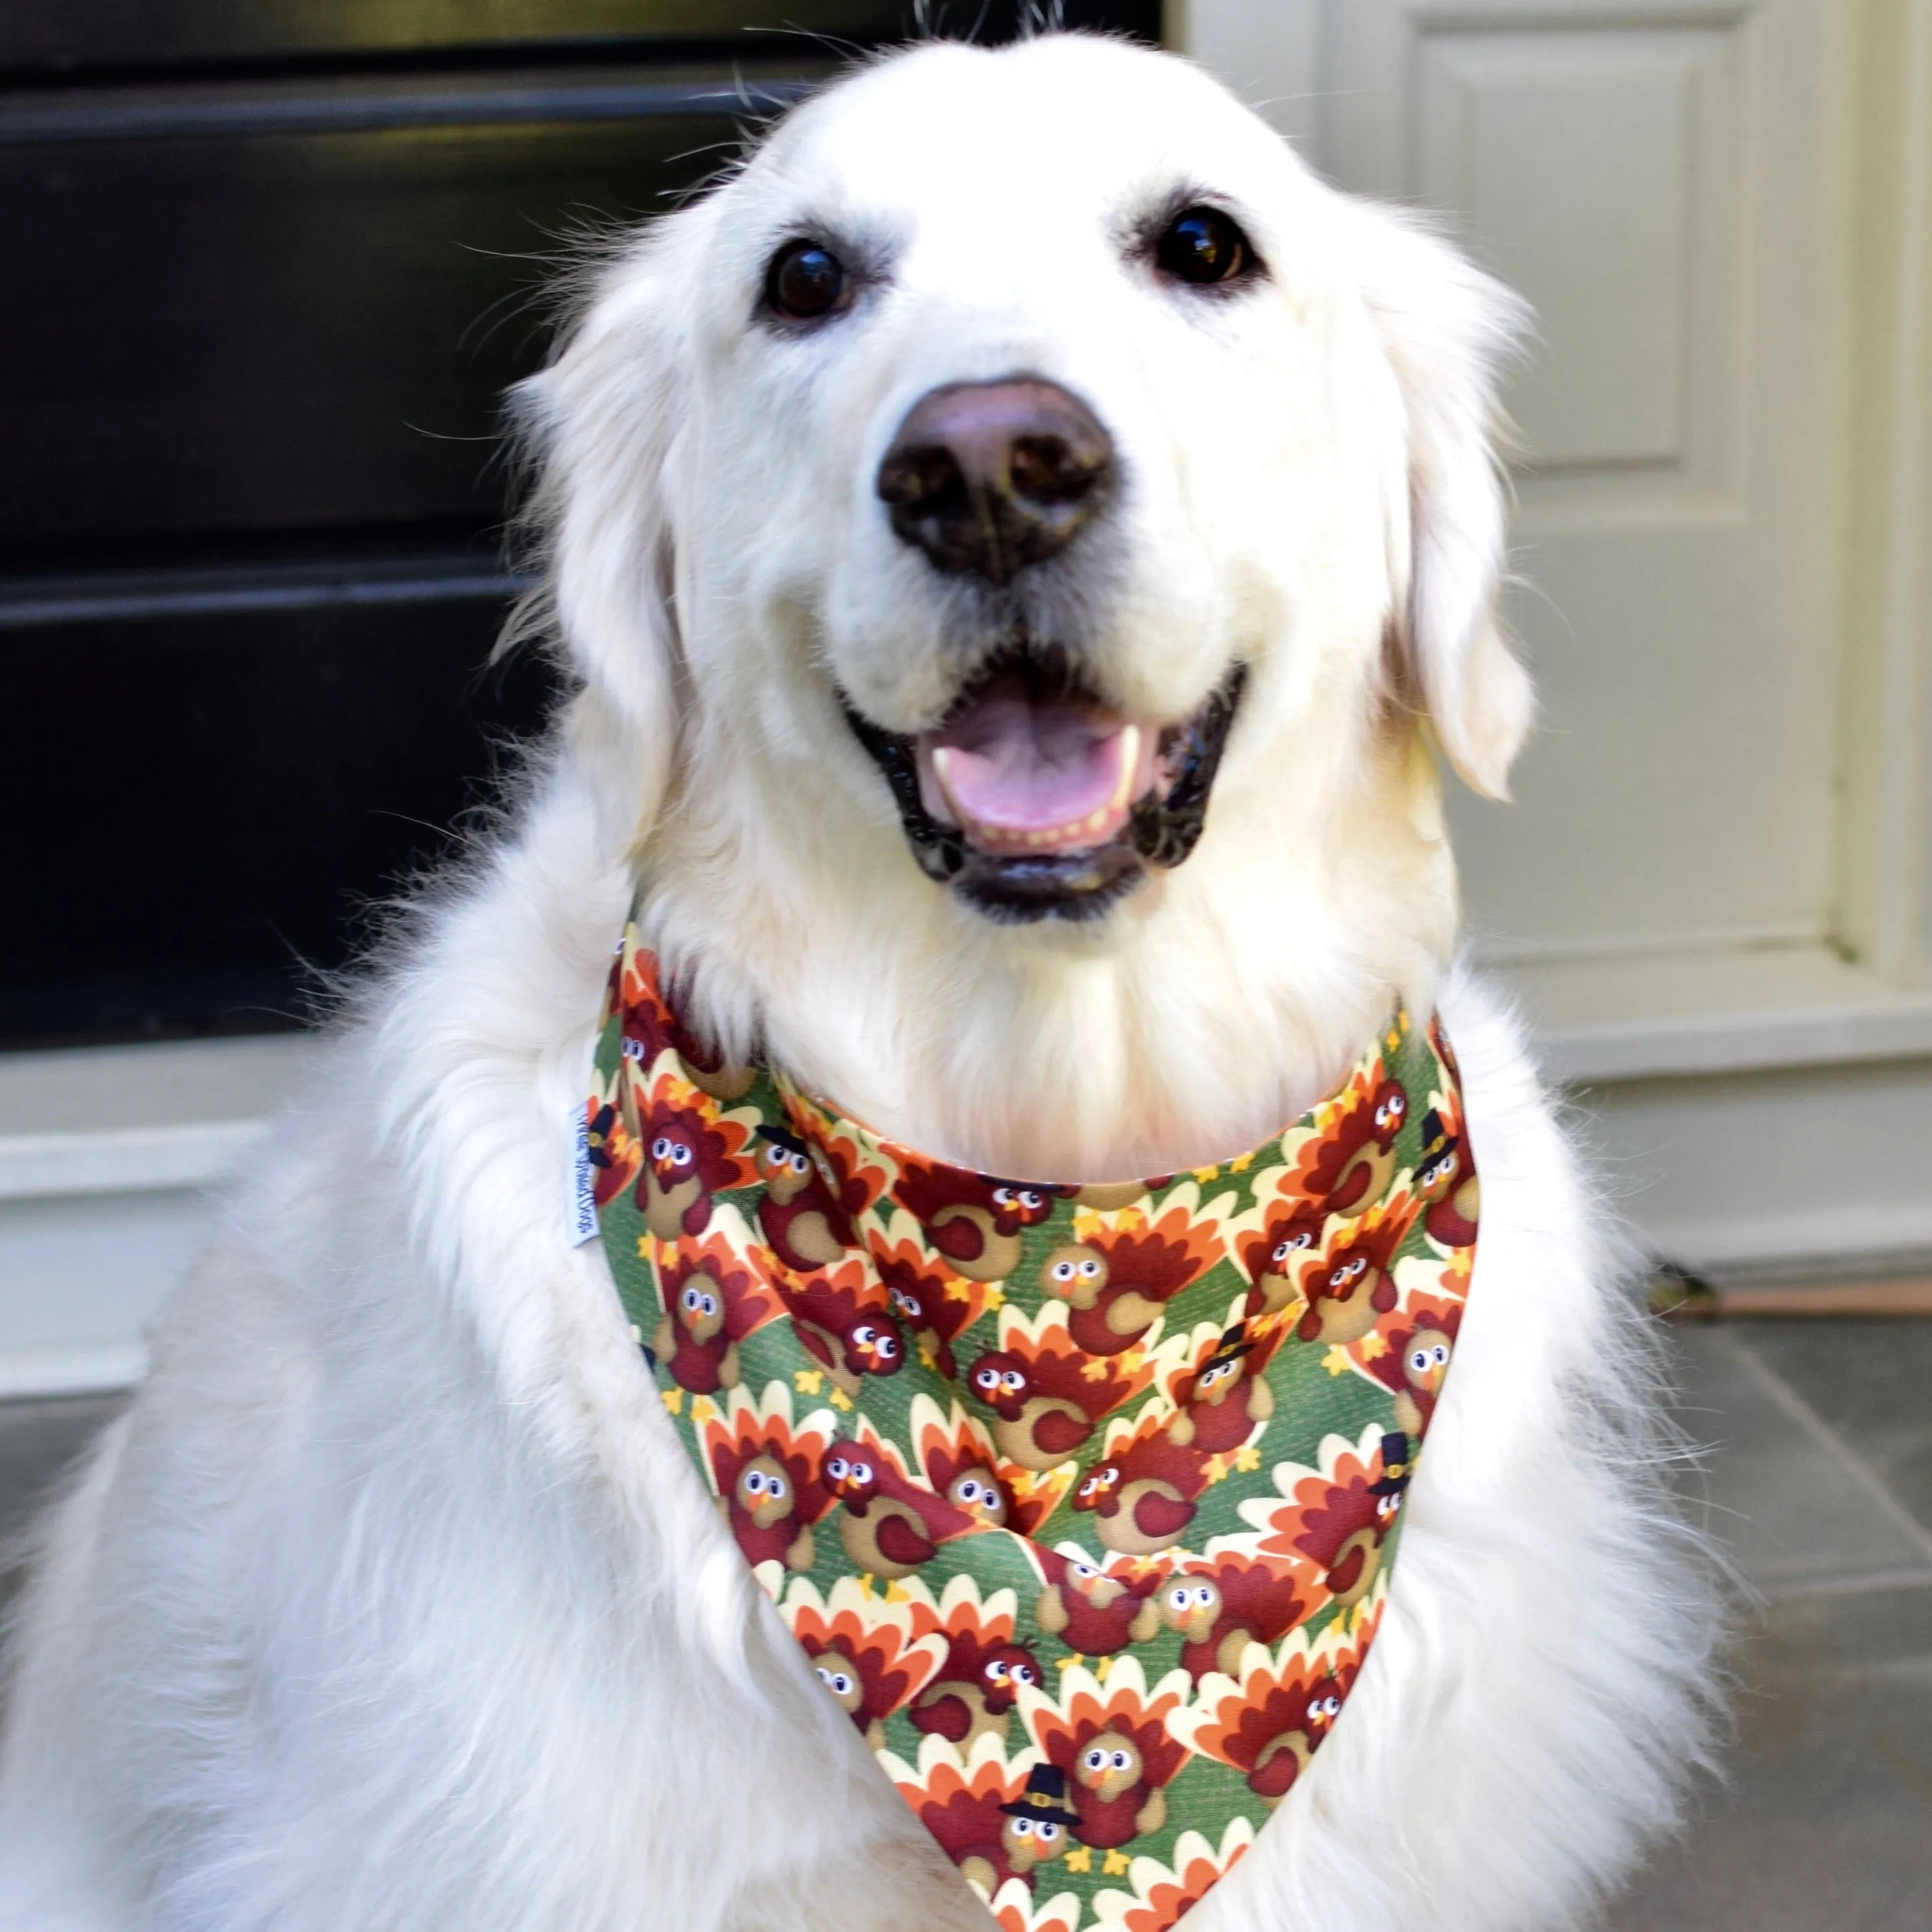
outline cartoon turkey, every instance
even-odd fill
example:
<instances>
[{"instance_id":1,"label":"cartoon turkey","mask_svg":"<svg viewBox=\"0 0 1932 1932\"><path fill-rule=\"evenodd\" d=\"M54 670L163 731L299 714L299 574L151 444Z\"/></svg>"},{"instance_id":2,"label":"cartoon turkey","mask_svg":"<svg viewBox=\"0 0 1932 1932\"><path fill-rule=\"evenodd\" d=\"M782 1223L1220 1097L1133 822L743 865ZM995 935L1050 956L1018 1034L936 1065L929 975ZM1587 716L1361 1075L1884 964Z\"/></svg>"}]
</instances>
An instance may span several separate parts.
<instances>
[{"instance_id":1,"label":"cartoon turkey","mask_svg":"<svg viewBox=\"0 0 1932 1932\"><path fill-rule=\"evenodd\" d=\"M1300 1340L1336 1345L1354 1342L1369 1334L1381 1316L1396 1307L1399 1292L1390 1273L1394 1253L1412 1226L1413 1203L1406 1193L1384 1209L1371 1210L1349 1233L1346 1239L1303 1279L1309 1304L1294 1330Z\"/></svg>"},{"instance_id":2,"label":"cartoon turkey","mask_svg":"<svg viewBox=\"0 0 1932 1932\"><path fill-rule=\"evenodd\" d=\"M1297 1198L1279 1206L1269 1217L1261 1234L1244 1243L1240 1256L1252 1286L1243 1312L1249 1319L1282 1313L1303 1299L1300 1279L1320 1255L1328 1216L1327 1207L1320 1201Z\"/></svg>"},{"instance_id":3,"label":"cartoon turkey","mask_svg":"<svg viewBox=\"0 0 1932 1932\"><path fill-rule=\"evenodd\" d=\"M1027 1704L1028 1726L1046 1759L1070 1780L1078 1816L1073 1835L1096 1850L1113 1850L1163 1828L1168 1813L1166 1787L1186 1760L1187 1751L1168 1732L1164 1718L1184 1697L1188 1681L1178 1672L1170 1674L1150 1697L1137 1660L1123 1658L1109 1672L1105 1692L1084 1666L1075 1665L1063 1674L1060 1701Z\"/></svg>"},{"instance_id":4,"label":"cartoon turkey","mask_svg":"<svg viewBox=\"0 0 1932 1932\"><path fill-rule=\"evenodd\" d=\"M1472 1246L1477 1240L1480 1204L1480 1182L1467 1156L1462 1138L1438 1110L1431 1108L1424 1118L1422 1155L1416 1172L1415 1188L1426 1206L1423 1225L1430 1239L1446 1249Z\"/></svg>"},{"instance_id":5,"label":"cartoon turkey","mask_svg":"<svg viewBox=\"0 0 1932 1932\"><path fill-rule=\"evenodd\" d=\"M924 1265L916 1248L909 1243L897 1244L883 1251L875 1244L873 1251L874 1264L896 1313L909 1336L926 1352L939 1373L951 1382L958 1372L952 1343L983 1310L983 1304Z\"/></svg>"},{"instance_id":6,"label":"cartoon turkey","mask_svg":"<svg viewBox=\"0 0 1932 1932\"><path fill-rule=\"evenodd\" d=\"M848 1220L856 1222L880 1202L898 1169L890 1154L850 1122L795 1092L788 1096L788 1112L793 1128L808 1142L816 1166L834 1198Z\"/></svg>"},{"instance_id":7,"label":"cartoon turkey","mask_svg":"<svg viewBox=\"0 0 1932 1932\"><path fill-rule=\"evenodd\" d=\"M800 1274L838 1264L856 1242L852 1224L829 1188L806 1142L789 1132L767 1124L760 1125L758 1171L764 1190L757 1210L760 1226L778 1259L785 1268Z\"/></svg>"},{"instance_id":8,"label":"cartoon turkey","mask_svg":"<svg viewBox=\"0 0 1932 1932\"><path fill-rule=\"evenodd\" d=\"M927 1474L934 1490L953 1507L982 1526L994 1528L1012 1527L1024 1534L1028 1526L1014 1520L1016 1514L1009 1492L983 1457L965 1456L956 1462L941 1451L928 1457Z\"/></svg>"},{"instance_id":9,"label":"cartoon turkey","mask_svg":"<svg viewBox=\"0 0 1932 1932\"><path fill-rule=\"evenodd\" d=\"M892 1450L876 1440L861 1441L847 1437L831 1444L821 1468L824 1486L843 1507L838 1524L841 1542L848 1558L859 1572L896 1581L910 1576L934 1555L940 1543L974 1531L976 1520L909 1480Z\"/></svg>"},{"instance_id":10,"label":"cartoon turkey","mask_svg":"<svg viewBox=\"0 0 1932 1932\"><path fill-rule=\"evenodd\" d=\"M635 1058L646 1073L668 1047L676 1054L680 1070L690 1083L716 1099L729 1103L749 1091L757 1075L752 1067L727 1063L722 1055L690 1033L674 1013L660 986L654 956L633 950L621 964L618 1000L626 1043L636 1047Z\"/></svg>"},{"instance_id":11,"label":"cartoon turkey","mask_svg":"<svg viewBox=\"0 0 1932 1932\"><path fill-rule=\"evenodd\" d=\"M1089 1386L1080 1379L1078 1367L1056 1376L1052 1363L1028 1362L1014 1353L995 1350L982 1355L973 1365L968 1383L976 1396L994 1411L992 1432L1001 1455L1028 1470L1049 1471L1066 1462L1092 1434L1097 1418Z\"/></svg>"},{"instance_id":12,"label":"cartoon turkey","mask_svg":"<svg viewBox=\"0 0 1932 1932\"><path fill-rule=\"evenodd\" d=\"M1369 1472L1357 1472L1345 1483L1330 1484L1304 1512L1295 1546L1312 1559L1322 1574L1322 1585L1337 1604L1350 1606L1367 1594L1380 1568L1384 1545L1398 1514L1412 1473L1407 1436L1400 1432L1384 1434L1378 1462Z\"/></svg>"},{"instance_id":13,"label":"cartoon turkey","mask_svg":"<svg viewBox=\"0 0 1932 1932\"><path fill-rule=\"evenodd\" d=\"M945 1663L908 1714L915 1727L963 1748L988 1732L1006 1741L1019 1689L1041 1682L1040 1663L1032 1651L1010 1640L989 1642L980 1630L964 1630L952 1635Z\"/></svg>"},{"instance_id":14,"label":"cartoon turkey","mask_svg":"<svg viewBox=\"0 0 1932 1932\"><path fill-rule=\"evenodd\" d=\"M1027 1551L1042 1573L1046 1585L1034 1606L1034 1621L1042 1632L1060 1639L1079 1656L1108 1656L1153 1638L1160 1627L1160 1607L1155 1597L1162 1578L1158 1569L1126 1574L1104 1569L1074 1555L1028 1544Z\"/></svg>"},{"instance_id":15,"label":"cartoon turkey","mask_svg":"<svg viewBox=\"0 0 1932 1932\"><path fill-rule=\"evenodd\" d=\"M1393 1391L1396 1426L1410 1437L1420 1438L1428 1426L1450 1363L1462 1312L1461 1304L1450 1302L1439 1309L1427 1309L1414 1314L1412 1325L1388 1334L1389 1350L1369 1365L1369 1372Z\"/></svg>"},{"instance_id":16,"label":"cartoon turkey","mask_svg":"<svg viewBox=\"0 0 1932 1932\"><path fill-rule=\"evenodd\" d=\"M710 1222L713 1195L745 1185L751 1174L736 1156L743 1130L708 1121L698 1108L668 1096L658 1100L641 1124L639 1136L646 1156L636 1198L650 1232L663 1241L700 1234Z\"/></svg>"},{"instance_id":17,"label":"cartoon turkey","mask_svg":"<svg viewBox=\"0 0 1932 1932\"><path fill-rule=\"evenodd\" d=\"M1182 1636L1181 1665L1197 1682L1210 1670L1237 1677L1250 1645L1272 1646L1306 1618L1313 1605L1297 1566L1280 1559L1224 1554L1192 1562L1162 1584L1155 1598L1162 1625Z\"/></svg>"},{"instance_id":18,"label":"cartoon turkey","mask_svg":"<svg viewBox=\"0 0 1932 1932\"><path fill-rule=\"evenodd\" d=\"M587 1104L586 1139L587 1155L592 1172L592 1192L595 1205L600 1210L619 1196L638 1174L642 1163L642 1152L615 1099L603 1099L602 1084ZM622 1082L621 1071L614 1079L614 1086Z\"/></svg>"},{"instance_id":19,"label":"cartoon turkey","mask_svg":"<svg viewBox=\"0 0 1932 1932\"><path fill-rule=\"evenodd\" d=\"M681 1387L701 1394L714 1394L722 1387L736 1386L740 1379L736 1341L727 1330L727 1292L707 1261L680 1259L659 1270L659 1288L665 1304L652 1337L652 1352Z\"/></svg>"},{"instance_id":20,"label":"cartoon turkey","mask_svg":"<svg viewBox=\"0 0 1932 1932\"><path fill-rule=\"evenodd\" d=\"M1245 1322L1226 1329L1208 1358L1175 1390L1179 1410L1167 1427L1168 1440L1202 1456L1228 1453L1243 1448L1274 1414L1274 1394L1263 1376L1276 1338L1270 1336L1258 1344L1249 1341Z\"/></svg>"},{"instance_id":21,"label":"cartoon turkey","mask_svg":"<svg viewBox=\"0 0 1932 1932\"><path fill-rule=\"evenodd\" d=\"M1082 1242L1057 1247L1047 1256L1040 1270L1040 1285L1046 1294L1069 1304L1069 1331L1080 1348L1091 1354L1107 1355L1124 1352L1145 1336L1172 1297L1197 1279L1220 1258L1220 1249L1211 1232L1184 1209L1163 1216L1162 1222L1150 1229L1106 1228L1091 1232Z\"/></svg>"},{"instance_id":22,"label":"cartoon turkey","mask_svg":"<svg viewBox=\"0 0 1932 1932\"><path fill-rule=\"evenodd\" d=\"M1049 1219L1055 1197L1067 1190L1052 1186L1004 1181L946 1166L908 1162L893 1190L894 1196L920 1223L930 1244L958 1274L976 1281L1005 1280L1020 1262L1022 1232Z\"/></svg>"},{"instance_id":23,"label":"cartoon turkey","mask_svg":"<svg viewBox=\"0 0 1932 1932\"><path fill-rule=\"evenodd\" d=\"M1010 1798L1006 1796L1006 1773L997 1759L976 1764L970 1785L949 1765L936 1765L924 1788L900 1786L926 1827L967 1880L990 1898L1010 1879L1019 1879L1030 1888L1036 1869L1062 1856L1077 1815L1062 1772L1056 1766L1036 1765L1029 1772L1024 1788Z\"/></svg>"},{"instance_id":24,"label":"cartoon turkey","mask_svg":"<svg viewBox=\"0 0 1932 1932\"><path fill-rule=\"evenodd\" d=\"M1110 1729L1089 1736L1076 1756L1073 1776L1085 1795L1076 1831L1084 1843L1098 1847L1116 1847L1136 1836L1160 1830L1166 1818L1165 1791L1148 1784L1146 1759L1139 1740L1122 1730Z\"/></svg>"},{"instance_id":25,"label":"cartoon turkey","mask_svg":"<svg viewBox=\"0 0 1932 1932\"><path fill-rule=\"evenodd\" d=\"M693 1252L682 1247L656 1266L657 1280L664 1307L650 1344L653 1354L680 1386L694 1394L712 1394L740 1382L739 1344L780 1312L776 1295L737 1262L728 1246L721 1242Z\"/></svg>"},{"instance_id":26,"label":"cartoon turkey","mask_svg":"<svg viewBox=\"0 0 1932 1932\"><path fill-rule=\"evenodd\" d=\"M1346 1691L1331 1682L1309 1687L1300 1694L1280 1694L1264 1701L1251 1723L1256 1745L1252 1763L1246 1767L1250 1787L1273 1805L1279 1803L1307 1766L1340 1712Z\"/></svg>"},{"instance_id":27,"label":"cartoon turkey","mask_svg":"<svg viewBox=\"0 0 1932 1932\"><path fill-rule=\"evenodd\" d=\"M1168 1730L1196 1754L1227 1764L1243 1773L1250 1787L1273 1809L1292 1787L1331 1730L1356 1679L1368 1638L1336 1646L1326 1633L1318 1646L1292 1645L1274 1658L1258 1650L1250 1652L1238 1682L1223 1674L1204 1682L1196 1704L1170 1715Z\"/></svg>"},{"instance_id":28,"label":"cartoon turkey","mask_svg":"<svg viewBox=\"0 0 1932 1932\"><path fill-rule=\"evenodd\" d=\"M984 1526L1001 1528L1011 1525L1018 1534L1025 1534L1029 1525L1016 1519L1018 1514L1003 1483L983 1464L968 1463L962 1466L938 1489L951 1505Z\"/></svg>"},{"instance_id":29,"label":"cartoon turkey","mask_svg":"<svg viewBox=\"0 0 1932 1932\"><path fill-rule=\"evenodd\" d=\"M1062 1856L1078 1814L1066 1789L1064 1773L1052 1765L1036 1765L1029 1771L1025 1786L1018 1796L1000 1807L1006 1821L1000 1840L1010 1872L1032 1884L1031 1874L1039 1866Z\"/></svg>"},{"instance_id":30,"label":"cartoon turkey","mask_svg":"<svg viewBox=\"0 0 1932 1932\"><path fill-rule=\"evenodd\" d=\"M821 1441L807 1430L796 1442L782 1418L763 1419L740 1415L706 1427L706 1445L714 1483L724 1504L728 1522L748 1565L776 1561L793 1571L808 1571L817 1559L813 1526L833 1502L814 1469L810 1451Z\"/></svg>"},{"instance_id":31,"label":"cartoon turkey","mask_svg":"<svg viewBox=\"0 0 1932 1932\"><path fill-rule=\"evenodd\" d=\"M856 1658L836 1641L817 1650L808 1640L802 1643L818 1678L838 1707L847 1712L874 1752L885 1748L884 1719L898 1707L905 1679L882 1669L878 1652L868 1650Z\"/></svg>"},{"instance_id":32,"label":"cartoon turkey","mask_svg":"<svg viewBox=\"0 0 1932 1932\"><path fill-rule=\"evenodd\" d=\"M915 1394L908 1418L915 1462L933 1491L983 1527L1011 1528L1024 1536L1047 1515L1065 1486L1046 1485L1044 1493L1018 1500L995 1468L996 1456L984 1426L970 1418L956 1400L943 1412L929 1394Z\"/></svg>"},{"instance_id":33,"label":"cartoon turkey","mask_svg":"<svg viewBox=\"0 0 1932 1932\"><path fill-rule=\"evenodd\" d=\"M780 1276L776 1284L801 1342L829 1371L835 1383L848 1399L857 1400L863 1378L892 1376L903 1369L907 1355L903 1340L893 1316L886 1312L863 1262L855 1259L830 1272L818 1272L802 1278Z\"/></svg>"},{"instance_id":34,"label":"cartoon turkey","mask_svg":"<svg viewBox=\"0 0 1932 1932\"><path fill-rule=\"evenodd\" d=\"M1378 1064L1372 1086L1364 1086L1352 1094L1340 1118L1324 1135L1304 1183L1306 1192L1322 1202L1328 1213L1355 1214L1384 1198L1397 1168L1396 1140L1408 1113L1409 1098L1402 1082L1382 1074Z\"/></svg>"},{"instance_id":35,"label":"cartoon turkey","mask_svg":"<svg viewBox=\"0 0 1932 1932\"><path fill-rule=\"evenodd\" d=\"M968 1385L972 1394L994 1412L988 1430L1001 1457L1030 1472L1052 1472L1070 1460L1102 1418L1126 1402L1149 1379L1147 1373L1125 1370L1112 1359L1087 1356L1074 1347L1065 1328L1048 1318L1034 1334L1013 1323L1003 1325L1002 1347L981 1355L968 1371Z\"/></svg>"},{"instance_id":36,"label":"cartoon turkey","mask_svg":"<svg viewBox=\"0 0 1932 1932\"><path fill-rule=\"evenodd\" d=\"M1107 1549L1120 1554L1145 1556L1166 1550L1178 1541L1196 1512L1196 1500L1206 1485L1205 1456L1175 1443L1161 1425L1158 1412L1150 1409L1134 1432L1086 1472L1072 1492L1072 1508L1094 1515L1096 1533Z\"/></svg>"},{"instance_id":37,"label":"cartoon turkey","mask_svg":"<svg viewBox=\"0 0 1932 1932\"><path fill-rule=\"evenodd\" d=\"M938 1634L914 1635L910 1607L870 1597L854 1577L838 1579L825 1598L808 1579L794 1580L785 1592L778 1611L827 1692L876 1752L885 1748L884 1719L920 1696L940 1665L945 1646Z\"/></svg>"}]
</instances>

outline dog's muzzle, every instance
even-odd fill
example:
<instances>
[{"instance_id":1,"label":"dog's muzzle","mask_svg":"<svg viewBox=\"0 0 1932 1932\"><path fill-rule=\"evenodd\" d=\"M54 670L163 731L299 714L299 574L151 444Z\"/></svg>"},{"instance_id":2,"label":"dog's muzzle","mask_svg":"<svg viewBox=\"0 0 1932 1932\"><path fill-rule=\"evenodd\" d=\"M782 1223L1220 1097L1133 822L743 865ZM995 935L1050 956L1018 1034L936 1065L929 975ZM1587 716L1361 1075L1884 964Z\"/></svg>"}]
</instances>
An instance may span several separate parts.
<instances>
[{"instance_id":1,"label":"dog's muzzle","mask_svg":"<svg viewBox=\"0 0 1932 1932\"><path fill-rule=\"evenodd\" d=\"M1004 920L1097 918L1144 877L1148 866L1181 863L1198 839L1216 766L1243 686L1238 665L1192 716L1178 722L1132 716L1109 705L1072 652L1021 632L980 662L939 724L916 736L890 732L845 701L852 729L886 775L920 866L989 916ZM1086 403L1057 382L1022 374L994 382L954 384L929 392L907 415L880 467L875 488L896 534L944 575L977 578L998 603L1021 572L1062 569L1061 556L1107 505L1117 482L1113 439Z\"/></svg>"},{"instance_id":2,"label":"dog's muzzle","mask_svg":"<svg viewBox=\"0 0 1932 1932\"><path fill-rule=\"evenodd\" d=\"M981 670L936 729L914 735L884 729L840 694L848 723L890 786L915 859L929 878L951 887L985 915L1005 922L1097 919L1142 881L1150 866L1171 868L1184 862L1200 838L1216 771L1245 686L1246 666L1237 662L1196 712L1177 723L1146 726L1118 716L1083 686L1062 652L1027 648L1003 653Z\"/></svg>"}]
</instances>

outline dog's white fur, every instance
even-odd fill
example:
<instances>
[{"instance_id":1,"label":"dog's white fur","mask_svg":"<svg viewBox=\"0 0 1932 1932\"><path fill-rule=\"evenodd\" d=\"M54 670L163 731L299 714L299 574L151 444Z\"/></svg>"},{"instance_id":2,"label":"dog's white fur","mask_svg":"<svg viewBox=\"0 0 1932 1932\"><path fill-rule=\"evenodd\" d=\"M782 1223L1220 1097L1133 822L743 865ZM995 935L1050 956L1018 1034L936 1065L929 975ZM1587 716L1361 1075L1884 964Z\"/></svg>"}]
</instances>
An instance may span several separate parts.
<instances>
[{"instance_id":1,"label":"dog's white fur","mask_svg":"<svg viewBox=\"0 0 1932 1932\"><path fill-rule=\"evenodd\" d=\"M1654 1468L1650 1357L1618 1293L1616 1261L1514 1024L1484 990L1450 974L1455 885L1419 713L1471 782L1497 793L1529 716L1527 684L1492 626L1503 509L1488 450L1493 364L1516 322L1510 300L1415 224L1324 188L1261 124L1185 63L1098 40L1048 37L999 53L935 46L874 66L794 114L741 171L610 259L555 366L529 386L557 629L584 685L512 830L437 898L242 1184L155 1340L152 1372L51 1526L22 1619L0 1800L0 1925L10 1932L625 1932L984 1927L985 1913L902 1804L776 1623L669 1430L596 1252L567 1240L570 1138L608 958L639 876L650 928L704 1022L912 1144L1002 1172L1102 1177L1204 1162L1257 1142L1333 1082L1399 995L1444 1011L1462 1059L1485 1210L1473 1300L1412 1496L1390 1611L1344 1722L1190 1932L1552 1928L1621 1870L1706 1747L1712 1602ZM883 785L838 715L835 684L892 728L931 724L974 646L974 597L889 535L870 478L906 407L935 384L1023 371L1066 384L1109 426L1124 482L1072 567L1016 594L1126 705L1179 716L1242 657L1252 673L1198 850L1094 926L995 926L916 872ZM1234 302L1160 286L1123 238L1180 183L1236 212L1270 274ZM875 278L834 326L787 334L754 314L764 260L802 222L833 228Z\"/></svg>"}]
</instances>

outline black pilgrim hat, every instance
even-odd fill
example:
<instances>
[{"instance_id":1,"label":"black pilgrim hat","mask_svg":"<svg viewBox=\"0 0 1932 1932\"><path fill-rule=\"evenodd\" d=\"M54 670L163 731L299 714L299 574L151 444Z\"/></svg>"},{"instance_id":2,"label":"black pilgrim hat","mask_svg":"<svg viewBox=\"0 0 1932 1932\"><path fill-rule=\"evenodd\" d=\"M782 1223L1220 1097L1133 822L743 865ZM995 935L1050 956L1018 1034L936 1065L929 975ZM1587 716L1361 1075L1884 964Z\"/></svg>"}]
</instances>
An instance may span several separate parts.
<instances>
[{"instance_id":1,"label":"black pilgrim hat","mask_svg":"<svg viewBox=\"0 0 1932 1932\"><path fill-rule=\"evenodd\" d=\"M1408 1436L1402 1432L1388 1432L1382 1438L1382 1476L1368 1486L1369 1493L1377 1496L1400 1495L1408 1486L1413 1468Z\"/></svg>"},{"instance_id":2,"label":"black pilgrim hat","mask_svg":"<svg viewBox=\"0 0 1932 1932\"><path fill-rule=\"evenodd\" d=\"M1211 1355L1202 1366L1201 1373L1224 1363L1234 1360L1250 1352L1254 1346L1246 1339L1246 1323L1242 1321L1224 1330Z\"/></svg>"},{"instance_id":3,"label":"black pilgrim hat","mask_svg":"<svg viewBox=\"0 0 1932 1932\"><path fill-rule=\"evenodd\" d=\"M1432 1106L1425 1114L1422 1130L1422 1159L1424 1163L1432 1160L1453 1143L1455 1137L1451 1134L1438 1111Z\"/></svg>"},{"instance_id":4,"label":"black pilgrim hat","mask_svg":"<svg viewBox=\"0 0 1932 1932\"><path fill-rule=\"evenodd\" d=\"M998 1808L1006 1815L1035 1820L1064 1820L1076 1817L1077 1811L1066 1791L1065 1773L1059 1766L1041 1763L1030 1771L1025 1790L1018 1798Z\"/></svg>"}]
</instances>

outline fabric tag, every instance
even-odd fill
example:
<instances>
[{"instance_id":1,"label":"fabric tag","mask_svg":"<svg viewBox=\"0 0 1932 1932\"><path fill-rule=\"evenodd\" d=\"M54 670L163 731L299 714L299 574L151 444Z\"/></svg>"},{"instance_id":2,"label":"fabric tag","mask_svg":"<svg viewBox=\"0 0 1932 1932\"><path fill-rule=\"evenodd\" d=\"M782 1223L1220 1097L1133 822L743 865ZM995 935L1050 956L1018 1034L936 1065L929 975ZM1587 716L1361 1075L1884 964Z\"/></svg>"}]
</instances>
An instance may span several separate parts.
<instances>
[{"instance_id":1,"label":"fabric tag","mask_svg":"<svg viewBox=\"0 0 1932 1932\"><path fill-rule=\"evenodd\" d=\"M580 1106L574 1110L573 1127L573 1155L568 1210L572 1246L580 1247L598 1239L600 1226L595 1196L594 1171L590 1154L589 1116Z\"/></svg>"}]
</instances>

